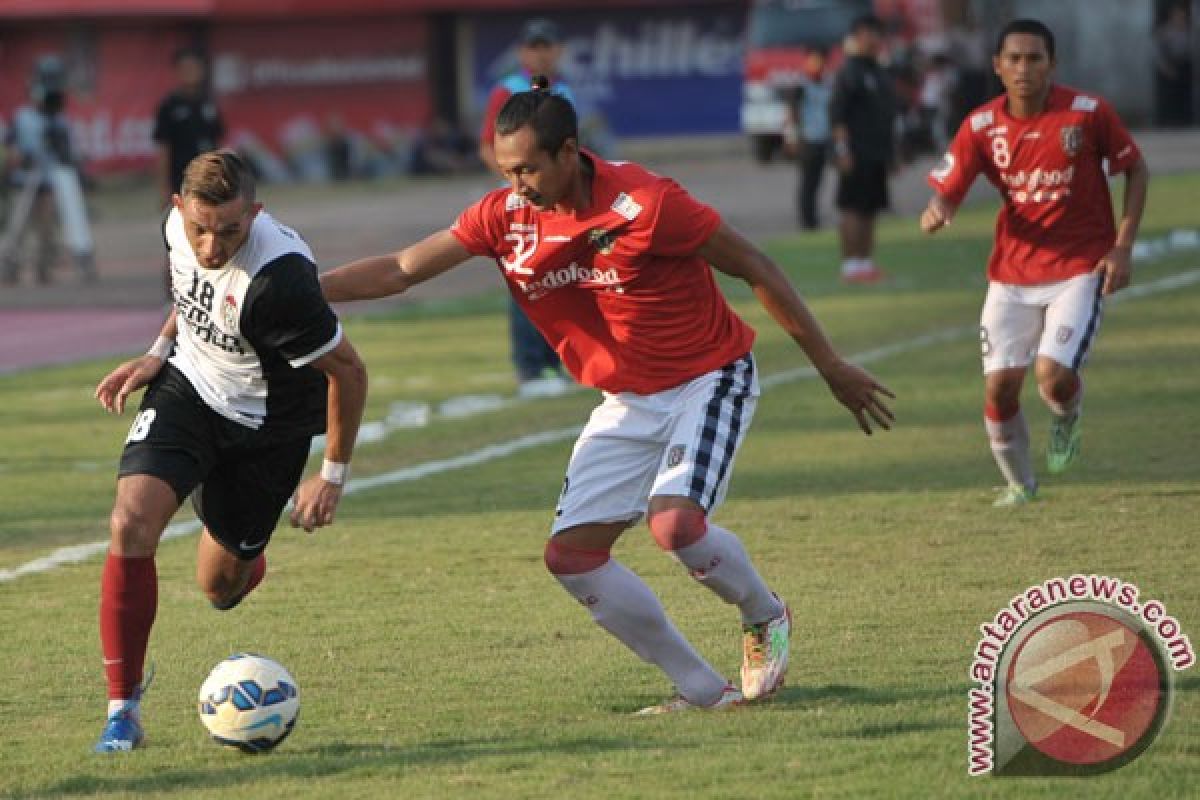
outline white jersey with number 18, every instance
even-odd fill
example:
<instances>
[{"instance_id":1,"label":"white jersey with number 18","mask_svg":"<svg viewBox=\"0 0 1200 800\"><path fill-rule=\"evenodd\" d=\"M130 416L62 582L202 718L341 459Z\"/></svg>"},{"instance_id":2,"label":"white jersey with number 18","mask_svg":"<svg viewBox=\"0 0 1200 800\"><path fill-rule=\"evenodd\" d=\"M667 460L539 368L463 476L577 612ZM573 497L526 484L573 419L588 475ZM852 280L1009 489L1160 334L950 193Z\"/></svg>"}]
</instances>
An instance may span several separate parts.
<instances>
[{"instance_id":1,"label":"white jersey with number 18","mask_svg":"<svg viewBox=\"0 0 1200 800\"><path fill-rule=\"evenodd\" d=\"M170 360L187 378L207 405L215 412L246 427L299 436L324 430L327 383L323 374L307 365L338 346L342 335L339 322L321 294L311 250L301 237L263 211L255 216L248 239L221 269L202 268L186 237L182 215L174 208L164 222L164 238L168 249L178 332L175 351Z\"/></svg>"}]
</instances>

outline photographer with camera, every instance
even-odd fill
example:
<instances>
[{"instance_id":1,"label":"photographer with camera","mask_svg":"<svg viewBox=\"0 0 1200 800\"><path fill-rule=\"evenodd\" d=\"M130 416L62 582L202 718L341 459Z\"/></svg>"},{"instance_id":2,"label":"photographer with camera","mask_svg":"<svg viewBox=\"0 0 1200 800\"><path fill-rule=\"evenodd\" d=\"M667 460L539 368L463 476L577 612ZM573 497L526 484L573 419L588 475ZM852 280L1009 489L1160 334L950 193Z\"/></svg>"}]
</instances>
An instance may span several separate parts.
<instances>
[{"instance_id":1,"label":"photographer with camera","mask_svg":"<svg viewBox=\"0 0 1200 800\"><path fill-rule=\"evenodd\" d=\"M60 57L49 55L38 59L30 84L30 104L16 110L7 136L8 170L16 191L0 245L0 281L11 286L18 281L25 239L31 228L35 234L37 251L33 261L36 282L43 285L50 283L50 269L58 259L60 238L85 282L92 283L96 278L93 242L68 123L64 113L66 102L66 71Z\"/></svg>"}]
</instances>

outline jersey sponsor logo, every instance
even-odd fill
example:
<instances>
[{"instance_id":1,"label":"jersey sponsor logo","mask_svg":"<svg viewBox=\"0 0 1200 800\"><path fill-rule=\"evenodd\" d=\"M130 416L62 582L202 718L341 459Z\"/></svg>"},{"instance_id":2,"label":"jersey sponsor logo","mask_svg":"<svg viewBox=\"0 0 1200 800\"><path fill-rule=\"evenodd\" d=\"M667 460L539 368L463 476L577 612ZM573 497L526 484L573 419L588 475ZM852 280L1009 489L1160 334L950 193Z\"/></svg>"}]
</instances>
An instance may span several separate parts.
<instances>
[{"instance_id":1,"label":"jersey sponsor logo","mask_svg":"<svg viewBox=\"0 0 1200 800\"><path fill-rule=\"evenodd\" d=\"M505 212L512 211L527 207L529 204L527 200L515 192L511 192L506 198L505 203Z\"/></svg>"},{"instance_id":2,"label":"jersey sponsor logo","mask_svg":"<svg viewBox=\"0 0 1200 800\"><path fill-rule=\"evenodd\" d=\"M621 192L616 198L612 204L611 209L624 218L631 221L637 217L642 210L642 206L625 193Z\"/></svg>"},{"instance_id":3,"label":"jersey sponsor logo","mask_svg":"<svg viewBox=\"0 0 1200 800\"><path fill-rule=\"evenodd\" d=\"M1098 101L1096 98L1084 95L1077 95L1073 100L1070 110L1089 112L1094 112L1098 106Z\"/></svg>"},{"instance_id":4,"label":"jersey sponsor logo","mask_svg":"<svg viewBox=\"0 0 1200 800\"><path fill-rule=\"evenodd\" d=\"M537 300L554 290L577 284L590 284L609 288L618 293L623 293L623 289L619 286L620 278L615 268L604 269L588 268L573 261L569 266L547 272L534 281L516 281L530 301Z\"/></svg>"},{"instance_id":5,"label":"jersey sponsor logo","mask_svg":"<svg viewBox=\"0 0 1200 800\"><path fill-rule=\"evenodd\" d=\"M617 236L614 232L599 228L595 228L590 230L588 234L589 243L594 246L597 252L603 255L611 255Z\"/></svg>"},{"instance_id":6,"label":"jersey sponsor logo","mask_svg":"<svg viewBox=\"0 0 1200 800\"><path fill-rule=\"evenodd\" d=\"M571 237L567 235L550 235L542 238L544 242L559 243L571 241Z\"/></svg>"},{"instance_id":7,"label":"jersey sponsor logo","mask_svg":"<svg viewBox=\"0 0 1200 800\"><path fill-rule=\"evenodd\" d=\"M222 318L228 330L234 331L238 330L238 324L239 312L236 299L233 294L227 294L222 305Z\"/></svg>"},{"instance_id":8,"label":"jersey sponsor logo","mask_svg":"<svg viewBox=\"0 0 1200 800\"><path fill-rule=\"evenodd\" d=\"M1028 172L1021 170L1017 172L1003 172L1000 176L1004 183L1012 189L1022 189L1032 192L1042 187L1053 187L1070 185L1076 168L1072 165L1060 170L1048 170L1040 168L1036 168Z\"/></svg>"},{"instance_id":9,"label":"jersey sponsor logo","mask_svg":"<svg viewBox=\"0 0 1200 800\"><path fill-rule=\"evenodd\" d=\"M1064 325L1060 325L1056 332L1056 342L1061 345L1067 344L1073 336L1074 330L1071 326Z\"/></svg>"},{"instance_id":10,"label":"jersey sponsor logo","mask_svg":"<svg viewBox=\"0 0 1200 800\"><path fill-rule=\"evenodd\" d=\"M1060 141L1063 151L1069 158L1073 158L1078 154L1082 147L1083 141L1083 134L1082 127L1078 125L1071 125L1069 126L1063 126L1060 130Z\"/></svg>"},{"instance_id":11,"label":"jersey sponsor logo","mask_svg":"<svg viewBox=\"0 0 1200 800\"><path fill-rule=\"evenodd\" d=\"M212 317L216 312L213 307L216 290L211 282L200 277L200 272L198 268L192 270L192 286L187 292L175 291L177 315L181 322L187 325L196 343L208 344L228 353L245 356L246 352L240 336L235 333L227 333L219 328ZM233 326L227 326L237 331L237 317L235 313Z\"/></svg>"},{"instance_id":12,"label":"jersey sponsor logo","mask_svg":"<svg viewBox=\"0 0 1200 800\"><path fill-rule=\"evenodd\" d=\"M1007 125L999 125L988 129L985 133L988 136L1000 136L1006 134L1008 130Z\"/></svg>"},{"instance_id":13,"label":"jersey sponsor logo","mask_svg":"<svg viewBox=\"0 0 1200 800\"><path fill-rule=\"evenodd\" d=\"M1116 154L1115 159L1118 160L1123 158L1131 152L1133 148L1133 144L1128 144L1123 148Z\"/></svg>"},{"instance_id":14,"label":"jersey sponsor logo","mask_svg":"<svg viewBox=\"0 0 1200 800\"><path fill-rule=\"evenodd\" d=\"M971 116L970 121L971 128L973 132L977 132L993 124L994 118L994 112L989 110L984 112L979 112Z\"/></svg>"},{"instance_id":15,"label":"jersey sponsor logo","mask_svg":"<svg viewBox=\"0 0 1200 800\"><path fill-rule=\"evenodd\" d=\"M936 182L943 183L953 170L955 165L955 157L950 153L945 153L938 167L931 171L930 175Z\"/></svg>"}]
</instances>

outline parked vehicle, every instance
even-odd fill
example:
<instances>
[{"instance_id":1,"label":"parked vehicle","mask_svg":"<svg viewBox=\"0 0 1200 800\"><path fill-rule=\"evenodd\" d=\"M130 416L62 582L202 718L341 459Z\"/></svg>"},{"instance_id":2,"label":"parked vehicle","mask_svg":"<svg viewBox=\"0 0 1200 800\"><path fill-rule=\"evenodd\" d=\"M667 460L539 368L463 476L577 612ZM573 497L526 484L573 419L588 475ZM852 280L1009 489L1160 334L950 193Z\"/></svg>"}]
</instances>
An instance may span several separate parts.
<instances>
[{"instance_id":1,"label":"parked vehicle","mask_svg":"<svg viewBox=\"0 0 1200 800\"><path fill-rule=\"evenodd\" d=\"M820 48L829 52L831 67L835 68L841 59L841 42L854 19L873 10L873 0L753 0L748 17L741 119L742 130L749 136L754 158L760 162L768 162L781 148L783 130L787 116L787 104L799 84L806 59L811 49Z\"/></svg>"}]
</instances>

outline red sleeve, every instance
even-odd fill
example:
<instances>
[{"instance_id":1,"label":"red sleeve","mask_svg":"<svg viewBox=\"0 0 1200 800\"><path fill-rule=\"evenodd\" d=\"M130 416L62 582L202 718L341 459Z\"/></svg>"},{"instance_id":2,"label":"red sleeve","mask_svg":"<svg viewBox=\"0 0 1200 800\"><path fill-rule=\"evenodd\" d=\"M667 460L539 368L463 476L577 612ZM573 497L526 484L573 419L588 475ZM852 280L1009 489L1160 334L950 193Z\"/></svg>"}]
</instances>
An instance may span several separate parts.
<instances>
[{"instance_id":1,"label":"red sleeve","mask_svg":"<svg viewBox=\"0 0 1200 800\"><path fill-rule=\"evenodd\" d=\"M1097 143L1101 157L1108 161L1108 174L1115 175L1127 171L1140 157L1139 149L1114 109L1106 101L1101 101L1096 111Z\"/></svg>"},{"instance_id":2,"label":"red sleeve","mask_svg":"<svg viewBox=\"0 0 1200 800\"><path fill-rule=\"evenodd\" d=\"M498 85L492 90L487 103L483 117L479 137L480 142L490 144L494 138L496 117L501 109L512 93L502 85Z\"/></svg>"},{"instance_id":3,"label":"red sleeve","mask_svg":"<svg viewBox=\"0 0 1200 800\"><path fill-rule=\"evenodd\" d=\"M962 201L981 168L978 150L974 140L973 118L971 114L962 124L950 145L940 164L929 173L928 183L938 193L956 205Z\"/></svg>"},{"instance_id":4,"label":"red sleeve","mask_svg":"<svg viewBox=\"0 0 1200 800\"><path fill-rule=\"evenodd\" d=\"M451 232L467 249L472 255L496 258L496 244L497 238L496 231L502 229L502 221L497 222L497 196L503 203L503 197L508 194L507 190L500 190L489 193L463 211L451 226Z\"/></svg>"},{"instance_id":5,"label":"red sleeve","mask_svg":"<svg viewBox=\"0 0 1200 800\"><path fill-rule=\"evenodd\" d=\"M693 254L708 240L721 224L721 217L713 208L696 200L674 180L664 179L664 187L658 199L657 210L652 223L650 250L653 254L671 257L680 257Z\"/></svg>"}]
</instances>

